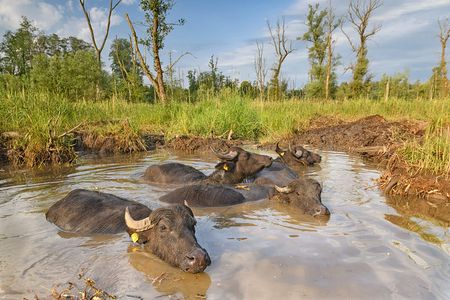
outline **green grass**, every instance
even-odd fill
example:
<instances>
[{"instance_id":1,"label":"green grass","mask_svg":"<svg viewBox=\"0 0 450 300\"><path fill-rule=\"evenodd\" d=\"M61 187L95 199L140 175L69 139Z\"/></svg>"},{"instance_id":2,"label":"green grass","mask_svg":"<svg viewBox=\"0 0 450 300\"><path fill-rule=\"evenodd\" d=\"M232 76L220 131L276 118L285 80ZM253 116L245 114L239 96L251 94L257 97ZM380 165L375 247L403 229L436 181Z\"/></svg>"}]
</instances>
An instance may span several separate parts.
<instances>
[{"instance_id":1,"label":"green grass","mask_svg":"<svg viewBox=\"0 0 450 300\"><path fill-rule=\"evenodd\" d=\"M335 101L316 101L294 100L278 102L262 102L245 99L235 95L220 96L216 98L193 103L173 102L167 105L139 103L130 103L113 98L106 101L93 102L87 101L70 101L62 96L43 93L0 91L0 132L13 131L20 133L22 137L16 142L15 147L32 151L44 151L48 148L49 138L61 148L71 145L69 140L58 137L81 123L85 129L100 135L120 135L124 132L122 124L127 119L130 126L126 136L130 136L130 130L137 134L142 131L165 134L168 138L178 135L193 135L207 137L212 135L225 137L231 129L235 138L268 141L273 141L306 127L311 119L317 116L331 116L346 120L353 120L369 115L378 114L390 120L405 119L414 119L427 121L431 124L427 130L424 143L412 142L404 147L399 154L411 164L438 174L450 172L449 133L447 129L450 123L450 99L429 101L417 100L410 101L393 99L386 101L361 100Z\"/></svg>"}]
</instances>

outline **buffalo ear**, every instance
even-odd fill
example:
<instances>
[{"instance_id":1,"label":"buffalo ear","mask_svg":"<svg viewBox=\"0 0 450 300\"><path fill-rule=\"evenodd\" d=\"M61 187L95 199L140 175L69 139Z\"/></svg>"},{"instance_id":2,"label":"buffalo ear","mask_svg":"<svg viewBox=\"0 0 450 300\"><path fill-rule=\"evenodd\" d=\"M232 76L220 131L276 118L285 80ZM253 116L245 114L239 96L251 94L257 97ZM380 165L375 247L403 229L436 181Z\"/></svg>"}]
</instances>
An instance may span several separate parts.
<instances>
[{"instance_id":1,"label":"buffalo ear","mask_svg":"<svg viewBox=\"0 0 450 300\"><path fill-rule=\"evenodd\" d=\"M227 162L222 162L217 164L215 167L216 170L224 170L225 172L229 172L234 170L235 164L231 162L225 161Z\"/></svg>"}]
</instances>

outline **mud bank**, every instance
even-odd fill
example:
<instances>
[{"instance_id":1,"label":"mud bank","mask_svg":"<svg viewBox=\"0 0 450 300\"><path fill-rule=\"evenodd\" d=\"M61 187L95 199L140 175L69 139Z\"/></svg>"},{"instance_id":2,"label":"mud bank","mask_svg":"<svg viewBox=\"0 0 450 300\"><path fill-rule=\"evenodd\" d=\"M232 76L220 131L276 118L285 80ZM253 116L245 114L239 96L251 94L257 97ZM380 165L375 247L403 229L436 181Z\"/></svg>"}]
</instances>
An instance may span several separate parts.
<instances>
[{"instance_id":1,"label":"mud bank","mask_svg":"<svg viewBox=\"0 0 450 300\"><path fill-rule=\"evenodd\" d=\"M419 121L400 121L391 122L378 115L374 115L351 122L344 122L337 119L320 117L311 121L309 128L283 141L298 144L307 144L325 150L344 151L350 153L357 153L379 164L384 171L379 180L380 187L384 190L386 194L406 196L416 196L428 200L427 204L433 209L442 208L450 211L450 174L443 174L437 176L409 165L396 152L407 142L413 140L420 142L424 137L427 123Z\"/></svg>"},{"instance_id":2,"label":"mud bank","mask_svg":"<svg viewBox=\"0 0 450 300\"><path fill-rule=\"evenodd\" d=\"M224 150L229 147L236 146L242 146L245 142L241 140L228 140L217 138L211 138L191 137L184 136L180 137L176 137L168 141L165 147L169 149L190 152L201 152L210 151L211 146L212 148Z\"/></svg>"}]
</instances>

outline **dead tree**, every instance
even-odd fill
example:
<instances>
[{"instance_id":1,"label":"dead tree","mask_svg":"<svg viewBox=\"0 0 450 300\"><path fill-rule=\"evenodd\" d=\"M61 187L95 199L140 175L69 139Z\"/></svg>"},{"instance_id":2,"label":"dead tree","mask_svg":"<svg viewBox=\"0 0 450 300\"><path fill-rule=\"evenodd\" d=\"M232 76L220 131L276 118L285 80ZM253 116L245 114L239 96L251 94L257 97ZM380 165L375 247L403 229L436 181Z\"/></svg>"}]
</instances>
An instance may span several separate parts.
<instances>
[{"instance_id":1,"label":"dead tree","mask_svg":"<svg viewBox=\"0 0 450 300\"><path fill-rule=\"evenodd\" d=\"M256 40L256 45L257 51L255 56L254 67L255 67L256 77L258 85L260 91L260 95L261 101L264 97L265 92L265 83L267 74L266 61L264 55L264 44L257 41Z\"/></svg>"},{"instance_id":2,"label":"dead tree","mask_svg":"<svg viewBox=\"0 0 450 300\"><path fill-rule=\"evenodd\" d=\"M438 22L440 30L439 37L441 45L441 56L440 71L441 91L441 97L446 98L448 95L448 83L447 72L446 53L446 49L447 43L450 37L450 30L449 26L448 19L443 20L445 21L438 20Z\"/></svg>"},{"instance_id":3,"label":"dead tree","mask_svg":"<svg viewBox=\"0 0 450 300\"><path fill-rule=\"evenodd\" d=\"M188 52L184 52L184 53L180 55L174 61L172 55L172 51L170 51L169 54L169 62L167 66L167 73L169 77L169 85L172 95L172 99L173 97L173 90L175 86L174 71L175 65L184 57L188 55L192 56L192 57L196 58L192 53Z\"/></svg>"},{"instance_id":4,"label":"dead tree","mask_svg":"<svg viewBox=\"0 0 450 300\"><path fill-rule=\"evenodd\" d=\"M154 87L156 93L164 104L166 97L164 86L162 83L162 89L159 83L160 81L163 82L162 79L158 80L160 76L154 75L147 64L145 59L142 54L139 47L139 40L133 25L127 13L125 16L131 31L131 35L133 40L133 44L138 58L139 59L139 63L144 73ZM161 76L162 74L162 67L161 69Z\"/></svg>"},{"instance_id":5,"label":"dead tree","mask_svg":"<svg viewBox=\"0 0 450 300\"><path fill-rule=\"evenodd\" d=\"M109 34L111 22L111 19L113 11L115 10L122 0L117 0L117 1L114 5L112 0L109 1L109 11L107 19L107 23L105 35L103 40L100 45L99 47L98 45L95 36L94 30L92 26L91 19L91 18L86 8L85 4L86 0L79 0L82 9L86 19L90 33L91 38L94 48L95 49L99 66L101 66L101 54L104 48Z\"/></svg>"},{"instance_id":6,"label":"dead tree","mask_svg":"<svg viewBox=\"0 0 450 300\"><path fill-rule=\"evenodd\" d=\"M274 89L275 97L280 97L280 83L279 79L282 65L288 55L294 51L292 46L292 42L288 40L285 33L286 31L285 20L286 19L282 18L281 22L278 20L274 29L267 20L267 24L272 44L274 48L277 57L277 61L272 69L272 75L271 84Z\"/></svg>"},{"instance_id":7,"label":"dead tree","mask_svg":"<svg viewBox=\"0 0 450 300\"><path fill-rule=\"evenodd\" d=\"M369 28L369 22L375 10L382 6L382 0L351 0L346 18L347 21L356 32L358 36L358 44L354 43L347 33L343 29L341 24L341 30L348 40L353 52L356 54L356 63L350 67L353 73L352 91L354 96L360 96L365 91L366 85L370 78L368 75L368 66L369 62L367 56L367 44L368 40L381 30L381 25L375 25L371 28Z\"/></svg>"}]
</instances>

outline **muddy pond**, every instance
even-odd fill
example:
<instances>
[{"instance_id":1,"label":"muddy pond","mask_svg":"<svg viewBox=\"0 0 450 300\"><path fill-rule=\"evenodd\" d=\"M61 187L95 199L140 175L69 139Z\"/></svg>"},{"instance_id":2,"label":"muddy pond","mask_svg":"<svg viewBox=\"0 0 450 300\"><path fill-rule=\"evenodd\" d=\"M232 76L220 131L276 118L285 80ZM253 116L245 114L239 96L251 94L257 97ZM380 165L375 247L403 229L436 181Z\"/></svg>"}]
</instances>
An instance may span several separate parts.
<instances>
[{"instance_id":1,"label":"muddy pond","mask_svg":"<svg viewBox=\"0 0 450 300\"><path fill-rule=\"evenodd\" d=\"M212 172L216 161L212 155L190 155L159 150L146 155L99 158L95 156L82 158L77 166L37 171L12 171L6 168L0 169L0 299L33 299L35 294L41 299L49 298L51 288L69 281L76 282L78 273L82 272L96 281L98 286L121 299L381 299L450 299L450 232L447 223L421 213L397 208L395 199L387 199L377 187L374 181L380 175L376 168L365 163L361 158L337 152L319 152L323 158L321 165L300 170L304 175L317 179L323 186L322 201L332 211L329 221L320 221L300 215L294 210L282 205L264 201L224 208L193 209L198 221L197 234L199 242L210 254L212 263L203 274L189 274L169 266L131 242L127 234L107 236L81 237L62 232L45 220L45 213L50 206L75 188L93 189L135 200L154 208L165 205L156 200L171 188L147 185L139 179L147 166L165 161L184 162L207 173ZM263 152L274 156L275 152Z\"/></svg>"}]
</instances>

